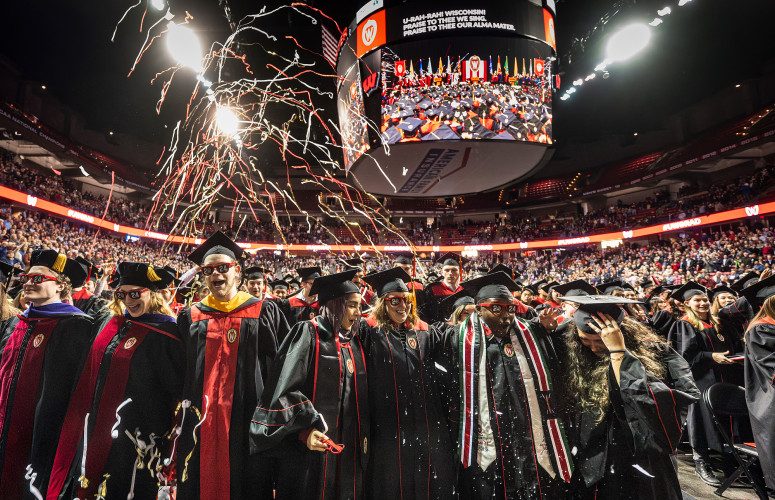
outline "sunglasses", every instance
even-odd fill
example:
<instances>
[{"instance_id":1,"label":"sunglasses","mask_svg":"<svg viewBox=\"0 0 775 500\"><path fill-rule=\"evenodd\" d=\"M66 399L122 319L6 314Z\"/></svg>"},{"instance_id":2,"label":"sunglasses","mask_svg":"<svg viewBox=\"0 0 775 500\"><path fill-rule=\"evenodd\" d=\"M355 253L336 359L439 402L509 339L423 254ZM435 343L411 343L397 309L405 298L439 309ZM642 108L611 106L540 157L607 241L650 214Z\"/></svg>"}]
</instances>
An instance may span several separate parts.
<instances>
[{"instance_id":1,"label":"sunglasses","mask_svg":"<svg viewBox=\"0 0 775 500\"><path fill-rule=\"evenodd\" d=\"M229 271L229 269L235 266L237 262L232 262L230 263L225 263L217 264L213 265L201 266L200 270L204 276L210 276L216 271L221 274L224 274Z\"/></svg>"},{"instance_id":2,"label":"sunglasses","mask_svg":"<svg viewBox=\"0 0 775 500\"><path fill-rule=\"evenodd\" d=\"M118 291L114 292L114 297L118 300L123 301L127 296L132 299L135 300L139 299L144 292L150 290L147 288L139 288L126 292L122 291Z\"/></svg>"},{"instance_id":3,"label":"sunglasses","mask_svg":"<svg viewBox=\"0 0 775 500\"><path fill-rule=\"evenodd\" d=\"M402 304L408 304L409 302L407 298L401 297L391 297L387 299L387 301L391 306L396 307Z\"/></svg>"},{"instance_id":4,"label":"sunglasses","mask_svg":"<svg viewBox=\"0 0 775 500\"><path fill-rule=\"evenodd\" d=\"M24 284L31 283L37 285L47 281L57 281L57 277L41 274L23 274L19 276L20 283Z\"/></svg>"},{"instance_id":5,"label":"sunglasses","mask_svg":"<svg viewBox=\"0 0 775 500\"><path fill-rule=\"evenodd\" d=\"M510 314L516 313L517 309L516 304L510 304L506 305L494 303L495 304L479 304L479 306L487 309L492 313L496 315L502 314L504 310Z\"/></svg>"}]
</instances>

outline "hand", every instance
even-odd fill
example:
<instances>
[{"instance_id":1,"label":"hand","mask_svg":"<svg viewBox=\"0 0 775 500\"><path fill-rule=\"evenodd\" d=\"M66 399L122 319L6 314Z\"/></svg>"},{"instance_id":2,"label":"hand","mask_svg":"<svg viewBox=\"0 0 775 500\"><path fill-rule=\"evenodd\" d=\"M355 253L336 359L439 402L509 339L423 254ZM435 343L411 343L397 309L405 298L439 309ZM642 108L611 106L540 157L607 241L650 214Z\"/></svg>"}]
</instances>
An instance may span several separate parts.
<instances>
[{"instance_id":1,"label":"hand","mask_svg":"<svg viewBox=\"0 0 775 500\"><path fill-rule=\"evenodd\" d=\"M546 308L541 311L538 318L540 323L545 329L549 331L554 331L558 325L557 318L561 312L552 308Z\"/></svg>"},{"instance_id":2,"label":"hand","mask_svg":"<svg viewBox=\"0 0 775 500\"><path fill-rule=\"evenodd\" d=\"M759 277L758 281L762 281L772 275L772 273L771 269L768 268L763 271Z\"/></svg>"},{"instance_id":3,"label":"hand","mask_svg":"<svg viewBox=\"0 0 775 500\"><path fill-rule=\"evenodd\" d=\"M718 352L713 352L712 357L713 361L718 364L734 364L734 361L726 357L729 353L729 351L722 352L724 353Z\"/></svg>"},{"instance_id":4,"label":"hand","mask_svg":"<svg viewBox=\"0 0 775 500\"><path fill-rule=\"evenodd\" d=\"M306 445L310 451L314 451L325 452L327 448L324 442L327 437L325 434L316 430L312 430L307 436Z\"/></svg>"},{"instance_id":5,"label":"hand","mask_svg":"<svg viewBox=\"0 0 775 500\"><path fill-rule=\"evenodd\" d=\"M608 351L617 350L622 350L626 349L623 334L617 322L609 315L602 313L598 313L597 316L592 316L592 321L588 324L596 333L600 335L601 339Z\"/></svg>"}]
</instances>

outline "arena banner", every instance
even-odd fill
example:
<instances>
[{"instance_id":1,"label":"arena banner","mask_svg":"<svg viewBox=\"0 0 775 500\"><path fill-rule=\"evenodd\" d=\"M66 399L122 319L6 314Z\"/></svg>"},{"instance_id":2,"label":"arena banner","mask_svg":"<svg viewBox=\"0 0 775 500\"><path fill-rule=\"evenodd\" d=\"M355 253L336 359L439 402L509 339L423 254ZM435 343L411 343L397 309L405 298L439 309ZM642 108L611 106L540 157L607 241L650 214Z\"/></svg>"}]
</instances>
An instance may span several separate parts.
<instances>
[{"instance_id":1,"label":"arena banner","mask_svg":"<svg viewBox=\"0 0 775 500\"><path fill-rule=\"evenodd\" d=\"M435 246L425 245L412 247L396 245L318 245L292 244L286 245L269 242L237 242L241 247L250 252L263 251L334 252L402 252L410 250L417 252L467 252L512 251L567 247L613 240L628 240L689 229L775 213L775 201L763 203L681 220L641 228L558 239L476 245L443 245ZM201 244L203 239L166 234L123 225L80 212L41 198L26 194L4 186L0 186L0 197L39 210L120 234L152 239L173 244Z\"/></svg>"}]
</instances>

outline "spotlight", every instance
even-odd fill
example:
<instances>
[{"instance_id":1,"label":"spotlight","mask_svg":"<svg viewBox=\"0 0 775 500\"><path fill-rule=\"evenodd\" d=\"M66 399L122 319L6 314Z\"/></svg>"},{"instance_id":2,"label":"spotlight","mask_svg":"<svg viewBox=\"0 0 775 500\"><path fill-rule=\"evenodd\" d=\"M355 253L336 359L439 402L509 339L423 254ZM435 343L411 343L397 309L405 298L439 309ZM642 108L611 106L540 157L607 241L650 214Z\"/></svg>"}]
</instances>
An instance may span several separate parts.
<instances>
[{"instance_id":1,"label":"spotlight","mask_svg":"<svg viewBox=\"0 0 775 500\"><path fill-rule=\"evenodd\" d=\"M735 88L740 88L741 86L741 84L737 83L739 84L735 84Z\"/></svg>"},{"instance_id":2,"label":"spotlight","mask_svg":"<svg viewBox=\"0 0 775 500\"><path fill-rule=\"evenodd\" d=\"M45 84L41 84L40 88L42 89L40 90L46 90L47 88L47 87Z\"/></svg>"},{"instance_id":3,"label":"spotlight","mask_svg":"<svg viewBox=\"0 0 775 500\"><path fill-rule=\"evenodd\" d=\"M635 132L634 131L633 136L636 137L638 136L638 132Z\"/></svg>"},{"instance_id":4,"label":"spotlight","mask_svg":"<svg viewBox=\"0 0 775 500\"><path fill-rule=\"evenodd\" d=\"M573 81L573 85L576 86L580 86L584 83L583 79L579 78L579 79Z\"/></svg>"},{"instance_id":5,"label":"spotlight","mask_svg":"<svg viewBox=\"0 0 775 500\"><path fill-rule=\"evenodd\" d=\"M572 94L576 92L577 89L575 87L571 87L566 91L568 94Z\"/></svg>"},{"instance_id":6,"label":"spotlight","mask_svg":"<svg viewBox=\"0 0 775 500\"><path fill-rule=\"evenodd\" d=\"M593 79L597 76L596 75L595 73L590 73L585 79L585 81L588 81Z\"/></svg>"},{"instance_id":7,"label":"spotlight","mask_svg":"<svg viewBox=\"0 0 775 500\"><path fill-rule=\"evenodd\" d=\"M150 0L150 4L155 10L160 11L164 10L165 6L165 1L163 0Z\"/></svg>"},{"instance_id":8,"label":"spotlight","mask_svg":"<svg viewBox=\"0 0 775 500\"><path fill-rule=\"evenodd\" d=\"M630 58L645 48L648 44L650 40L651 34L650 28L645 24L637 23L625 27L612 35L607 44L607 57L613 61L620 62Z\"/></svg>"},{"instance_id":9,"label":"spotlight","mask_svg":"<svg viewBox=\"0 0 775 500\"><path fill-rule=\"evenodd\" d=\"M215 114L216 126L222 134L232 137L236 136L239 131L239 119L235 113L231 108L224 106L218 106Z\"/></svg>"},{"instance_id":10,"label":"spotlight","mask_svg":"<svg viewBox=\"0 0 775 500\"><path fill-rule=\"evenodd\" d=\"M172 56L180 65L188 67L194 70L198 73L202 71L202 52L199 40L195 33L188 27L170 22L168 26L167 41L167 47Z\"/></svg>"},{"instance_id":11,"label":"spotlight","mask_svg":"<svg viewBox=\"0 0 775 500\"><path fill-rule=\"evenodd\" d=\"M660 17L663 17L670 14L672 11L670 7L668 6L667 6L662 9L658 10L657 12Z\"/></svg>"},{"instance_id":12,"label":"spotlight","mask_svg":"<svg viewBox=\"0 0 775 500\"><path fill-rule=\"evenodd\" d=\"M111 136L115 135L114 134L114 130L113 132L112 130L107 133Z\"/></svg>"},{"instance_id":13,"label":"spotlight","mask_svg":"<svg viewBox=\"0 0 775 500\"><path fill-rule=\"evenodd\" d=\"M604 62L603 62L599 64L594 68L594 71L604 71L606 68L607 64Z\"/></svg>"},{"instance_id":14,"label":"spotlight","mask_svg":"<svg viewBox=\"0 0 775 500\"><path fill-rule=\"evenodd\" d=\"M656 27L663 23L663 20L657 17L658 18L654 18L649 24L650 26L655 27Z\"/></svg>"},{"instance_id":15,"label":"spotlight","mask_svg":"<svg viewBox=\"0 0 775 500\"><path fill-rule=\"evenodd\" d=\"M680 7L685 5L691 1L692 0L679 0L678 5Z\"/></svg>"}]
</instances>

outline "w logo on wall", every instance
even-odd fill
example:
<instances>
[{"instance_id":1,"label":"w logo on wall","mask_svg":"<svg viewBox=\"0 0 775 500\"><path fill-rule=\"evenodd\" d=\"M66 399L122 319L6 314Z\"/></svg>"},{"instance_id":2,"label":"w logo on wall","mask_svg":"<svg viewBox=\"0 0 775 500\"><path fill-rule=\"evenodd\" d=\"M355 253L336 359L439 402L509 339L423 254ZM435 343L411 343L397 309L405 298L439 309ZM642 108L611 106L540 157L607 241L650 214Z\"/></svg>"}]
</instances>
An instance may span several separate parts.
<instances>
[{"instance_id":1,"label":"w logo on wall","mask_svg":"<svg viewBox=\"0 0 775 500\"><path fill-rule=\"evenodd\" d=\"M747 216L752 217L750 216L755 216L759 214L759 206L758 204L750 207L745 207L745 211Z\"/></svg>"},{"instance_id":2,"label":"w logo on wall","mask_svg":"<svg viewBox=\"0 0 775 500\"><path fill-rule=\"evenodd\" d=\"M365 95L369 96L379 84L379 77L380 73L374 72L367 76L362 82L362 88Z\"/></svg>"}]
</instances>

